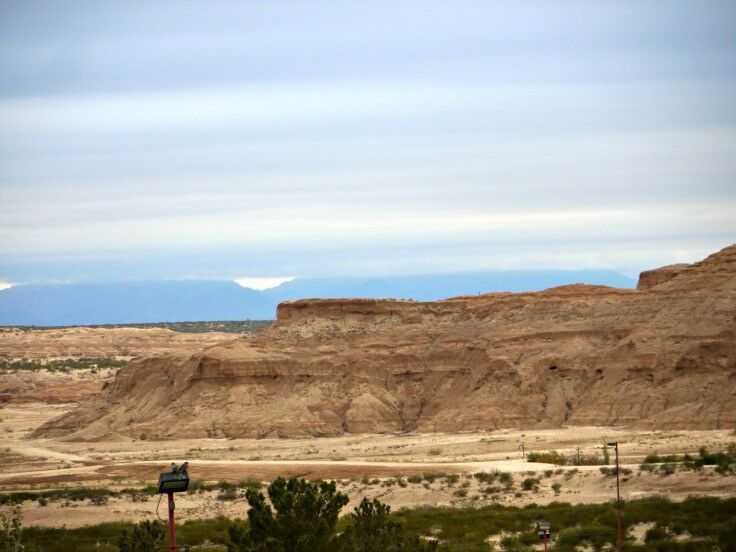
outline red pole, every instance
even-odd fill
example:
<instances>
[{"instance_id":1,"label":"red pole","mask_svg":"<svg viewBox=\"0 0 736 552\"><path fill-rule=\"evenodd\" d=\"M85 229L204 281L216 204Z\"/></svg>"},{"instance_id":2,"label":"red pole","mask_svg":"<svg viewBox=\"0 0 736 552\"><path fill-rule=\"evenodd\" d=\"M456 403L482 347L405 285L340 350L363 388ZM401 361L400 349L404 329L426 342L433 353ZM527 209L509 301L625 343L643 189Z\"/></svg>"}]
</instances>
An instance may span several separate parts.
<instances>
[{"instance_id":1,"label":"red pole","mask_svg":"<svg viewBox=\"0 0 736 552\"><path fill-rule=\"evenodd\" d=\"M168 520L169 538L169 552L176 552L177 547L176 545L175 522L175 513L174 515L175 507L173 493L169 491L168 496L168 506L169 516Z\"/></svg>"},{"instance_id":2,"label":"red pole","mask_svg":"<svg viewBox=\"0 0 736 552\"><path fill-rule=\"evenodd\" d=\"M616 463L616 479L617 501L617 539L616 548L617 552L621 552L623 543L622 534L621 505L619 471L619 454L618 441L615 445Z\"/></svg>"},{"instance_id":3,"label":"red pole","mask_svg":"<svg viewBox=\"0 0 736 552\"><path fill-rule=\"evenodd\" d=\"M544 539L544 552L547 552L547 533L545 530Z\"/></svg>"}]
</instances>

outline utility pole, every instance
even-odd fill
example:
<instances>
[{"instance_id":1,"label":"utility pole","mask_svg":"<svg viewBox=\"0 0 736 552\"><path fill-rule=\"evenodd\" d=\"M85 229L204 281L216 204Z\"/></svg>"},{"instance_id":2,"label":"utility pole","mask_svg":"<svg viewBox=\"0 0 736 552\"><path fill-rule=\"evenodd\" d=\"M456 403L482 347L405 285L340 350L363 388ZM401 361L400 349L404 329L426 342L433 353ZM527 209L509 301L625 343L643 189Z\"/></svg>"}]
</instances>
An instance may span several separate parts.
<instances>
[{"instance_id":1,"label":"utility pole","mask_svg":"<svg viewBox=\"0 0 736 552\"><path fill-rule=\"evenodd\" d=\"M617 527L616 548L616 552L621 552L623 543L622 532L621 508L620 487L619 452L618 442L608 442L606 446L615 448L615 464L616 484L617 506Z\"/></svg>"}]
</instances>

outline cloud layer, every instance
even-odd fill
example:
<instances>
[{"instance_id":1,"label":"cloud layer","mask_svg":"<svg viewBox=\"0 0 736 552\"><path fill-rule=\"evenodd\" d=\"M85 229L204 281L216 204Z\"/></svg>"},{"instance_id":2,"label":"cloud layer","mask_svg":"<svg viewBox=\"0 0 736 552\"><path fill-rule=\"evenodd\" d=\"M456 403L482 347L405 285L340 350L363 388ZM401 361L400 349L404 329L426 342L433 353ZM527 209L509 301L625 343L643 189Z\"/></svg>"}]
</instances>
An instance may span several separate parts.
<instances>
[{"instance_id":1,"label":"cloud layer","mask_svg":"<svg viewBox=\"0 0 736 552\"><path fill-rule=\"evenodd\" d=\"M693 260L736 240L736 9L731 3L537 3L357 4L273 3L267 7L236 4L141 3L115 7L82 3L28 4L5 6L0 32L0 278L12 281L145 278L235 278L240 276L386 274L520 268L611 267L630 272L664 263Z\"/></svg>"}]
</instances>

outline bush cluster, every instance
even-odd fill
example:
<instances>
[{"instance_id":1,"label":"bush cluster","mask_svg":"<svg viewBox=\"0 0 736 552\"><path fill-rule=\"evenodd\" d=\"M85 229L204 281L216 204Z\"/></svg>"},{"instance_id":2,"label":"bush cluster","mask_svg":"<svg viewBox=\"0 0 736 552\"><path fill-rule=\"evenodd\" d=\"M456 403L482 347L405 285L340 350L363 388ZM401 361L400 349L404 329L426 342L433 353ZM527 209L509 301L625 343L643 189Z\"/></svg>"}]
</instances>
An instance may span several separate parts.
<instances>
[{"instance_id":1,"label":"bush cluster","mask_svg":"<svg viewBox=\"0 0 736 552\"><path fill-rule=\"evenodd\" d=\"M653 464L660 464L659 469L660 473L664 475L669 475L675 472L678 465L687 470L700 470L705 466L715 466L715 472L725 475L736 473L736 443L730 443L725 451L715 452L710 452L704 447L700 447L697 458L687 454L680 456L674 454L661 456L655 453L647 455L640 466L640 471L654 471Z\"/></svg>"},{"instance_id":2,"label":"bush cluster","mask_svg":"<svg viewBox=\"0 0 736 552\"><path fill-rule=\"evenodd\" d=\"M238 489L252 489L257 490L263 487L262 482L249 478L235 482L235 483L224 481L209 483L199 480L191 480L187 492L191 494L215 491L220 491L220 494L231 494ZM232 500L236 497L231 498L220 498L220 500Z\"/></svg>"},{"instance_id":3,"label":"bush cluster","mask_svg":"<svg viewBox=\"0 0 736 552\"><path fill-rule=\"evenodd\" d=\"M94 503L101 503L109 497L130 496L151 496L157 493L157 487L153 486L149 486L141 488L125 488L120 490L116 490L104 488L84 487L55 489L42 491L21 491L5 493L0 494L0 505L20 504L25 501L37 501L43 505L49 502L64 501L69 501L76 502L86 500L97 501Z\"/></svg>"},{"instance_id":4,"label":"bush cluster","mask_svg":"<svg viewBox=\"0 0 736 552\"><path fill-rule=\"evenodd\" d=\"M583 465L601 465L608 464L608 460L606 456L576 454L564 455L556 451L532 451L527 454L527 461L532 462L546 463L563 466L564 465L578 466Z\"/></svg>"},{"instance_id":5,"label":"bush cluster","mask_svg":"<svg viewBox=\"0 0 736 552\"><path fill-rule=\"evenodd\" d=\"M127 365L129 361L110 358L93 358L83 357L72 359L38 360L34 359L22 359L10 360L0 359L0 371L10 372L21 371L34 371L47 370L53 372L60 372L67 373L72 370L86 369L117 368Z\"/></svg>"}]
</instances>

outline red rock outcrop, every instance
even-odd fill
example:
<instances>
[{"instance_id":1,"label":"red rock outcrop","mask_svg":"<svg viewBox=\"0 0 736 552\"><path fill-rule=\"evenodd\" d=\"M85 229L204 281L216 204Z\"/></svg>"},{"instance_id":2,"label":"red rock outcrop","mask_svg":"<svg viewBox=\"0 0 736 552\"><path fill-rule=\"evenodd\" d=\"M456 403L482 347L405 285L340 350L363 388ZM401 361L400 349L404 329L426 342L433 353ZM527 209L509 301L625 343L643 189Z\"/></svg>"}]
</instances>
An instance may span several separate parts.
<instances>
[{"instance_id":1,"label":"red rock outcrop","mask_svg":"<svg viewBox=\"0 0 736 552\"><path fill-rule=\"evenodd\" d=\"M583 285L564 286L535 293L498 293L426 303L394 300L305 300L281 304L277 322L270 329L191 354L144 359L123 368L99 396L36 430L38 435L97 440L116 433L140 438L334 435L344 433L411 431L453 431L515 427L549 427L565 425L623 425L665 428L719 428L736 426L736 246L731 246L698 263L680 268L677 276L629 290Z\"/></svg>"}]
</instances>

